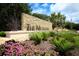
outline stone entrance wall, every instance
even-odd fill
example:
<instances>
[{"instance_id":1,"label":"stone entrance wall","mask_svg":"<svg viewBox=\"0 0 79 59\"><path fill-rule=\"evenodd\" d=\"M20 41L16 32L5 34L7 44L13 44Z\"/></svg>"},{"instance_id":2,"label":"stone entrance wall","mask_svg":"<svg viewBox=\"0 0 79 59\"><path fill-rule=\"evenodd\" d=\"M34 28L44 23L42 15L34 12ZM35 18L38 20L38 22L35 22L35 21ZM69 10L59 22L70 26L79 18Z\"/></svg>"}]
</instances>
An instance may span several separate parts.
<instances>
[{"instance_id":1,"label":"stone entrance wall","mask_svg":"<svg viewBox=\"0 0 79 59\"><path fill-rule=\"evenodd\" d=\"M23 13L22 16L21 23L22 21L21 28L23 30L31 30L29 31L34 30L52 30L52 23L48 21L43 20L33 16Z\"/></svg>"}]
</instances>

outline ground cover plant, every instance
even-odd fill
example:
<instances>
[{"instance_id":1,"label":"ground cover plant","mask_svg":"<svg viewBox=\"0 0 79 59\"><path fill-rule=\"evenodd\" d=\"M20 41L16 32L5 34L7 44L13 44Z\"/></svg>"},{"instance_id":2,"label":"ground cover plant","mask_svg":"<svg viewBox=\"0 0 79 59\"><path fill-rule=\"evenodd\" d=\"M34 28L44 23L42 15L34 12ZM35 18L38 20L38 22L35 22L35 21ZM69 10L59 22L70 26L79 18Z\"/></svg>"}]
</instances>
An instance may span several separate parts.
<instances>
[{"instance_id":1,"label":"ground cover plant","mask_svg":"<svg viewBox=\"0 0 79 59\"><path fill-rule=\"evenodd\" d=\"M34 55L39 56L46 56L44 55L49 56L59 55L58 52L57 53L54 49L56 48L50 44L50 43L46 41L41 43L41 44L36 45L35 46L34 41L31 40L22 42L18 42L13 40L8 40L10 41L6 41L4 44L0 45L0 56L36 56Z\"/></svg>"},{"instance_id":2,"label":"ground cover plant","mask_svg":"<svg viewBox=\"0 0 79 59\"><path fill-rule=\"evenodd\" d=\"M75 36L74 39L75 43L74 41L75 47L79 48L79 36Z\"/></svg>"},{"instance_id":3,"label":"ground cover plant","mask_svg":"<svg viewBox=\"0 0 79 59\"><path fill-rule=\"evenodd\" d=\"M50 32L42 32L43 37L43 41L44 39L46 41L49 36L50 38Z\"/></svg>"},{"instance_id":4,"label":"ground cover plant","mask_svg":"<svg viewBox=\"0 0 79 59\"><path fill-rule=\"evenodd\" d=\"M6 33L2 31L0 33L0 37L5 37L6 35Z\"/></svg>"},{"instance_id":5,"label":"ground cover plant","mask_svg":"<svg viewBox=\"0 0 79 59\"><path fill-rule=\"evenodd\" d=\"M44 41L42 40L47 41L47 38L51 36L52 34L53 36L53 33L47 32L37 32L35 33L30 33L30 39L35 41L37 44L41 43L41 41Z\"/></svg>"},{"instance_id":6,"label":"ground cover plant","mask_svg":"<svg viewBox=\"0 0 79 59\"><path fill-rule=\"evenodd\" d=\"M50 42L56 46L56 50L60 52L60 54L63 54L63 56L65 52L73 48L73 43L68 41L61 37L59 37L54 39Z\"/></svg>"},{"instance_id":7,"label":"ground cover plant","mask_svg":"<svg viewBox=\"0 0 79 59\"><path fill-rule=\"evenodd\" d=\"M36 39L37 35L40 39L44 40L47 40L48 37L51 37L56 36L56 33L52 32L47 31L49 32L40 32L30 33L30 39L34 39L32 40Z\"/></svg>"},{"instance_id":8,"label":"ground cover plant","mask_svg":"<svg viewBox=\"0 0 79 59\"><path fill-rule=\"evenodd\" d=\"M9 40L11 41L6 41L4 45L5 49L4 47L4 51L3 55L8 56L19 56L23 55L24 51L24 49L23 45L20 44L20 42L17 42L13 40Z\"/></svg>"},{"instance_id":9,"label":"ground cover plant","mask_svg":"<svg viewBox=\"0 0 79 59\"><path fill-rule=\"evenodd\" d=\"M43 38L42 32L37 32L35 33L31 33L31 38L30 39L35 41L36 44L42 43L41 42Z\"/></svg>"},{"instance_id":10,"label":"ground cover plant","mask_svg":"<svg viewBox=\"0 0 79 59\"><path fill-rule=\"evenodd\" d=\"M74 50L76 47L78 50L79 46L79 34L75 32L71 31L66 31L64 32L58 32L58 36L54 37L50 42L56 46L56 50L59 51L61 55L65 55L66 52L72 50Z\"/></svg>"}]
</instances>

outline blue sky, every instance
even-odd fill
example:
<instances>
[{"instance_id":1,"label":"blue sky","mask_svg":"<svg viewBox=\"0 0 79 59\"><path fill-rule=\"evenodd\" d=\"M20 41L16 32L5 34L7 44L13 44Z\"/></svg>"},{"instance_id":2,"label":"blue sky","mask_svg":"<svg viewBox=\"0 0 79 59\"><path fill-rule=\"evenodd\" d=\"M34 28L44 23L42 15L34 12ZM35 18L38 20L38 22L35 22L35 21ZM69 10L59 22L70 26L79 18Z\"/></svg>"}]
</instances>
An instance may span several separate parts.
<instances>
[{"instance_id":1,"label":"blue sky","mask_svg":"<svg viewBox=\"0 0 79 59\"><path fill-rule=\"evenodd\" d=\"M49 15L51 14L50 5L51 7L52 3L32 3L30 4L32 11L32 13L40 13L44 14Z\"/></svg>"},{"instance_id":2,"label":"blue sky","mask_svg":"<svg viewBox=\"0 0 79 59\"><path fill-rule=\"evenodd\" d=\"M72 19L72 22L79 23L79 3L30 3L29 5L31 6L32 12L33 13L39 13L49 15L54 12L57 12L55 13L60 12L63 14L67 17L66 20L69 21Z\"/></svg>"}]
</instances>

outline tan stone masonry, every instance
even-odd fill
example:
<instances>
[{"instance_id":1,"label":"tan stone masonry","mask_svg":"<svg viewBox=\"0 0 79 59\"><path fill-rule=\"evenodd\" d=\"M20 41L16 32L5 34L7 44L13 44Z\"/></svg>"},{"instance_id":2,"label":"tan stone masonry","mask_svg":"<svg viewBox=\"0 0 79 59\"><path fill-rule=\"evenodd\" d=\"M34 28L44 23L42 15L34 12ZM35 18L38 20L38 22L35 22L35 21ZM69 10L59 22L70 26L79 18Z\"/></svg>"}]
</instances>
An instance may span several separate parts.
<instances>
[{"instance_id":1,"label":"tan stone masonry","mask_svg":"<svg viewBox=\"0 0 79 59\"><path fill-rule=\"evenodd\" d=\"M33 16L23 13L22 16L21 23L22 21L22 27L21 25L22 30L52 30L52 23L48 21L43 20Z\"/></svg>"}]
</instances>

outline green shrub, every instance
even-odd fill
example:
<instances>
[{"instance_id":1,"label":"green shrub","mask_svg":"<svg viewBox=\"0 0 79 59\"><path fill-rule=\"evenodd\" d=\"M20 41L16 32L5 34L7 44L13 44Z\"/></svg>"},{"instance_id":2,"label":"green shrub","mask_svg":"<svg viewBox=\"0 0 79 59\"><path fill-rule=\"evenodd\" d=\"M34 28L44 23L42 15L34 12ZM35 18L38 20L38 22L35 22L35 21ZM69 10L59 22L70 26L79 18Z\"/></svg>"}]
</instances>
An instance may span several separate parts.
<instances>
[{"instance_id":1,"label":"green shrub","mask_svg":"<svg viewBox=\"0 0 79 59\"><path fill-rule=\"evenodd\" d=\"M37 33L32 33L31 36L31 40L34 40L36 44L42 43L41 42L43 38L42 32L35 32Z\"/></svg>"},{"instance_id":2,"label":"green shrub","mask_svg":"<svg viewBox=\"0 0 79 59\"><path fill-rule=\"evenodd\" d=\"M0 56L2 56L4 52L5 47L2 43L0 46Z\"/></svg>"},{"instance_id":3,"label":"green shrub","mask_svg":"<svg viewBox=\"0 0 79 59\"><path fill-rule=\"evenodd\" d=\"M58 51L63 52L65 52L71 49L73 45L73 43L68 41L63 38L59 37L57 40L57 38L53 39L51 43L55 45Z\"/></svg>"},{"instance_id":4,"label":"green shrub","mask_svg":"<svg viewBox=\"0 0 79 59\"><path fill-rule=\"evenodd\" d=\"M58 32L57 35L59 36L54 36L54 37L51 41L51 43L55 45L56 46L58 51L62 52L66 52L67 51L78 47L79 49L79 34L75 32L71 31L65 31L63 32Z\"/></svg>"},{"instance_id":5,"label":"green shrub","mask_svg":"<svg viewBox=\"0 0 79 59\"><path fill-rule=\"evenodd\" d=\"M6 33L1 31L0 33L0 37L5 37L6 35Z\"/></svg>"},{"instance_id":6,"label":"green shrub","mask_svg":"<svg viewBox=\"0 0 79 59\"><path fill-rule=\"evenodd\" d=\"M43 40L46 41L49 36L50 38L50 32L38 32L34 33L31 33L30 36L31 39L39 43Z\"/></svg>"},{"instance_id":7,"label":"green shrub","mask_svg":"<svg viewBox=\"0 0 79 59\"><path fill-rule=\"evenodd\" d=\"M76 32L70 31L64 31L62 32L58 32L61 34L71 34L72 36L76 36L78 34Z\"/></svg>"},{"instance_id":8,"label":"green shrub","mask_svg":"<svg viewBox=\"0 0 79 59\"><path fill-rule=\"evenodd\" d=\"M50 36L52 37L56 36L56 33L52 32L50 32Z\"/></svg>"},{"instance_id":9,"label":"green shrub","mask_svg":"<svg viewBox=\"0 0 79 59\"><path fill-rule=\"evenodd\" d=\"M48 32L42 32L44 42L45 41L47 41L47 38L50 37L50 33Z\"/></svg>"},{"instance_id":10,"label":"green shrub","mask_svg":"<svg viewBox=\"0 0 79 59\"><path fill-rule=\"evenodd\" d=\"M74 38L75 42L74 43L75 47L78 47L79 49L79 36L75 36Z\"/></svg>"},{"instance_id":11,"label":"green shrub","mask_svg":"<svg viewBox=\"0 0 79 59\"><path fill-rule=\"evenodd\" d=\"M66 31L64 32L59 32L58 34L59 36L64 38L69 41L74 42L74 38L72 37L76 36L76 34L68 31L69 32Z\"/></svg>"}]
</instances>

